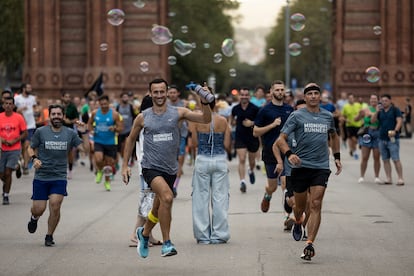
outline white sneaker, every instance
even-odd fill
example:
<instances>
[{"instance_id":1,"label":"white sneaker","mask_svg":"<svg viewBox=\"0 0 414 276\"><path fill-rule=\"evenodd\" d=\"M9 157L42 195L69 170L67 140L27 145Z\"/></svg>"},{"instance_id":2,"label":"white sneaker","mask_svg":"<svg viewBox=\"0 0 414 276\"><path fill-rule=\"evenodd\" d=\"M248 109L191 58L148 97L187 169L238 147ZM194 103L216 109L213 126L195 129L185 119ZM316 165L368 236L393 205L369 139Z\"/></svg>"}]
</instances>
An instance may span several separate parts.
<instances>
[{"instance_id":1,"label":"white sneaker","mask_svg":"<svg viewBox=\"0 0 414 276\"><path fill-rule=\"evenodd\" d=\"M364 178L362 177L361 176L358 180L358 182L359 184L364 182Z\"/></svg>"},{"instance_id":2,"label":"white sneaker","mask_svg":"<svg viewBox=\"0 0 414 276\"><path fill-rule=\"evenodd\" d=\"M375 183L378 184L383 184L383 182L380 178L376 177L375 179Z\"/></svg>"}]
</instances>

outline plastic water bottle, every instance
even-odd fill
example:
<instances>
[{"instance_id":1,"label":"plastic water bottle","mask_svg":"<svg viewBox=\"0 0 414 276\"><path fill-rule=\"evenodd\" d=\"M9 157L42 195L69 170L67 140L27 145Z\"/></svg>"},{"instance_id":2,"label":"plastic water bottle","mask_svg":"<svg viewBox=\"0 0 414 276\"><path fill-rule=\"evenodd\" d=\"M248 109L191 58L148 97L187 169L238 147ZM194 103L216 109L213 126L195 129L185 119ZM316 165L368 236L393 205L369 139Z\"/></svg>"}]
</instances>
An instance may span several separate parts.
<instances>
[{"instance_id":1,"label":"plastic water bottle","mask_svg":"<svg viewBox=\"0 0 414 276\"><path fill-rule=\"evenodd\" d=\"M207 91L203 89L204 88L200 85L196 85L195 89L194 90L198 95L206 100L210 103L214 101L215 100L215 96Z\"/></svg>"}]
</instances>

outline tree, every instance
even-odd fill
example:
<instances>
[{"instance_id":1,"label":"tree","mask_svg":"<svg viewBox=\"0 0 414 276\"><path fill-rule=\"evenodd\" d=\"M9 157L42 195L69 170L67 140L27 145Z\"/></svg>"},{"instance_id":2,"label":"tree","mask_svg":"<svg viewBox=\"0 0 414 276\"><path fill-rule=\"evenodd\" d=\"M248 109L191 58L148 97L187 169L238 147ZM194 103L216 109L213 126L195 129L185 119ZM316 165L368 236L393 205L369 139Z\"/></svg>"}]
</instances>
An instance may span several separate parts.
<instances>
[{"instance_id":1,"label":"tree","mask_svg":"<svg viewBox=\"0 0 414 276\"><path fill-rule=\"evenodd\" d=\"M230 0L205 0L201 1L187 0L171 0L169 3L169 11L176 15L169 18L169 27L174 36L174 40L178 39L186 43L194 43L196 46L189 55L181 56L176 53L172 45L170 54L176 56L177 60L176 64L171 67L172 82L183 88L190 81L199 82L206 81L209 76L214 76L216 80L216 90L220 91L224 89L224 85L229 85L228 81L229 75L228 71L238 63L237 56L227 57L223 55L221 63L214 63L213 58L215 53L221 53L221 45L225 38L233 38L234 32L231 22L232 18L224 13L225 10L236 9L239 5L238 3ZM182 26L188 26L188 32L182 32Z\"/></svg>"},{"instance_id":2,"label":"tree","mask_svg":"<svg viewBox=\"0 0 414 276\"><path fill-rule=\"evenodd\" d=\"M331 34L332 30L331 19L332 10L331 5L327 0L317 0L311 1L301 0L291 1L290 10L290 14L301 13L306 17L304 30L297 32L290 29L290 42L299 42L302 46L302 53L297 56L291 56L291 78L297 79L299 86L303 86L308 82L312 81L320 84L329 83L331 82L330 64L331 60ZM267 49L274 48L276 54L271 56L267 55L267 57L263 64L265 68L267 77L274 79L276 75L280 79L284 80L285 72L285 9L283 9L278 16L276 24L266 39ZM304 37L309 39L309 45L305 46L303 42Z\"/></svg>"},{"instance_id":3,"label":"tree","mask_svg":"<svg viewBox=\"0 0 414 276\"><path fill-rule=\"evenodd\" d=\"M13 75L19 68L23 62L24 50L24 33L23 2L22 0L1 0L0 5L0 69L3 73L0 77L0 84L6 85L9 79L14 77ZM2 79L4 83L1 83Z\"/></svg>"}]
</instances>

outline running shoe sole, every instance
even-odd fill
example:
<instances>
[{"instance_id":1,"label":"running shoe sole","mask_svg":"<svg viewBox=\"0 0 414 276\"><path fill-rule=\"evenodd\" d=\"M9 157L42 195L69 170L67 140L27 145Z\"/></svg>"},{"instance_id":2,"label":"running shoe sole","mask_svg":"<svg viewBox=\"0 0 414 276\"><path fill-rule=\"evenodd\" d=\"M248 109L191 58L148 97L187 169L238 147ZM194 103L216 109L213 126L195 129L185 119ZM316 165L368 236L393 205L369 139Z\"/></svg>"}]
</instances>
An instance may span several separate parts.
<instances>
[{"instance_id":1,"label":"running shoe sole","mask_svg":"<svg viewBox=\"0 0 414 276\"><path fill-rule=\"evenodd\" d=\"M240 190L242 193L246 193L246 185L243 181L240 186Z\"/></svg>"},{"instance_id":2,"label":"running shoe sole","mask_svg":"<svg viewBox=\"0 0 414 276\"><path fill-rule=\"evenodd\" d=\"M28 223L28 232L31 233L35 233L37 229L37 220L34 220L30 219L30 221Z\"/></svg>"},{"instance_id":3,"label":"running shoe sole","mask_svg":"<svg viewBox=\"0 0 414 276\"><path fill-rule=\"evenodd\" d=\"M303 233L302 224L297 224L295 223L292 229L292 235L294 240L296 241L300 241L302 239Z\"/></svg>"},{"instance_id":4,"label":"running shoe sole","mask_svg":"<svg viewBox=\"0 0 414 276\"><path fill-rule=\"evenodd\" d=\"M249 174L249 179L251 184L255 184L255 175L253 171L250 173Z\"/></svg>"},{"instance_id":5,"label":"running shoe sole","mask_svg":"<svg viewBox=\"0 0 414 276\"><path fill-rule=\"evenodd\" d=\"M314 257L315 253L315 252L314 248L312 244L308 244L304 249L303 254L302 252L301 258L307 261L311 261L311 258Z\"/></svg>"},{"instance_id":6,"label":"running shoe sole","mask_svg":"<svg viewBox=\"0 0 414 276\"><path fill-rule=\"evenodd\" d=\"M177 252L175 248L173 247L175 246L171 246L168 250L169 251L163 252L163 249L161 252L161 256L163 257L167 257L177 255Z\"/></svg>"}]
</instances>

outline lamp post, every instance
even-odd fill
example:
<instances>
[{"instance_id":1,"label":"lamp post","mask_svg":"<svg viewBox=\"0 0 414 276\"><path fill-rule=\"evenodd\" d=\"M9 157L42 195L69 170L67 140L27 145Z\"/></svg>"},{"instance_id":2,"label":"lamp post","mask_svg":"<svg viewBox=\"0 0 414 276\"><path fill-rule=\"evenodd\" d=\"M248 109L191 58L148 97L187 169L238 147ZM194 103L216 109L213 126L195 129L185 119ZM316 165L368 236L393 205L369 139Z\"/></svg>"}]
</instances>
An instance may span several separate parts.
<instances>
[{"instance_id":1,"label":"lamp post","mask_svg":"<svg viewBox=\"0 0 414 276\"><path fill-rule=\"evenodd\" d=\"M289 0L286 0L285 17L285 84L288 89L290 86L290 57L289 50L290 32L289 19L290 15L289 8Z\"/></svg>"}]
</instances>

